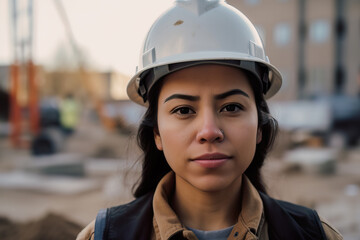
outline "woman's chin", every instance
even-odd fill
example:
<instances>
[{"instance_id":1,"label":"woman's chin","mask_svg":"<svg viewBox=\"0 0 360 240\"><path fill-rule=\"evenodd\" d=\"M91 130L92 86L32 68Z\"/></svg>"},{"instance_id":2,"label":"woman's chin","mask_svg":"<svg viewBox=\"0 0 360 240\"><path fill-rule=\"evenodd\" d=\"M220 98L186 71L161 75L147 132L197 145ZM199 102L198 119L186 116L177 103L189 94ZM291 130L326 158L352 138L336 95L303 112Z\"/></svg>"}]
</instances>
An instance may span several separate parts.
<instances>
[{"instance_id":1,"label":"woman's chin","mask_svg":"<svg viewBox=\"0 0 360 240\"><path fill-rule=\"evenodd\" d=\"M194 181L190 182L191 185L200 191L205 192L221 192L227 189L229 189L233 187L237 188L241 186L241 179L240 182L235 179L228 178L224 177L214 176L205 176L207 177L202 177L197 179Z\"/></svg>"}]
</instances>

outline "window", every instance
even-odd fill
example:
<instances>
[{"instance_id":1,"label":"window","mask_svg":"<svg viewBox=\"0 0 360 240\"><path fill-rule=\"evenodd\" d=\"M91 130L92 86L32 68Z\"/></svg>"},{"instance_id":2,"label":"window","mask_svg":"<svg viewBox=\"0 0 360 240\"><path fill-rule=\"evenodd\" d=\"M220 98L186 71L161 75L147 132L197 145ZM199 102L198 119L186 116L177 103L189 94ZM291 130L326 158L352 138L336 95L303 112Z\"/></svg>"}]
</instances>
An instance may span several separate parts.
<instances>
[{"instance_id":1,"label":"window","mask_svg":"<svg viewBox=\"0 0 360 240\"><path fill-rule=\"evenodd\" d=\"M275 43L279 46L283 46L288 45L291 39L291 29L289 24L287 23L280 23L276 25L274 31L274 39Z\"/></svg>"},{"instance_id":2,"label":"window","mask_svg":"<svg viewBox=\"0 0 360 240\"><path fill-rule=\"evenodd\" d=\"M307 94L311 96L321 95L328 94L331 92L331 81L328 81L328 79L331 79L331 71L328 69L324 67L314 67L310 69L309 68L308 76L308 80L306 88Z\"/></svg>"},{"instance_id":3,"label":"window","mask_svg":"<svg viewBox=\"0 0 360 240\"><path fill-rule=\"evenodd\" d=\"M310 26L310 31L309 36L310 34L310 40L316 43L323 43L327 41L329 39L330 35L330 24L328 21L324 20L317 20L313 22L312 22Z\"/></svg>"}]
</instances>

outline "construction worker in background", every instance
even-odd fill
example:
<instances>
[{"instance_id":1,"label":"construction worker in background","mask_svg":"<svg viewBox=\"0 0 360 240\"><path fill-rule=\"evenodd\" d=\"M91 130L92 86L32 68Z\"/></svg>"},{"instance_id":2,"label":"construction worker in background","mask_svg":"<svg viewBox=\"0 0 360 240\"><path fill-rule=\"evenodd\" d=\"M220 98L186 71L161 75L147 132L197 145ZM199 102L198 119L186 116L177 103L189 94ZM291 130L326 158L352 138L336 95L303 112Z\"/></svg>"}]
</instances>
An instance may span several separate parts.
<instances>
[{"instance_id":1,"label":"construction worker in background","mask_svg":"<svg viewBox=\"0 0 360 240\"><path fill-rule=\"evenodd\" d=\"M78 235L78 240L93 239L169 240L174 239L216 239L220 240L231 239L342 239L341 235L320 218L315 211L301 206L273 199L267 193L261 177L261 167L276 135L277 121L270 115L266 100L278 92L282 82L282 76L266 56L262 42L253 24L240 12L222 0L177 0L173 7L159 17L149 31L144 42L137 71L128 84L127 93L131 100L148 108L138 129L138 141L143 153L143 168L139 183L134 189L135 200L130 203L99 211L97 218Z\"/></svg>"},{"instance_id":2,"label":"construction worker in background","mask_svg":"<svg viewBox=\"0 0 360 240\"><path fill-rule=\"evenodd\" d=\"M79 105L78 103L71 93L68 93L65 98L60 104L60 123L62 128L65 135L71 135L75 130L76 126L78 122L79 114Z\"/></svg>"}]
</instances>

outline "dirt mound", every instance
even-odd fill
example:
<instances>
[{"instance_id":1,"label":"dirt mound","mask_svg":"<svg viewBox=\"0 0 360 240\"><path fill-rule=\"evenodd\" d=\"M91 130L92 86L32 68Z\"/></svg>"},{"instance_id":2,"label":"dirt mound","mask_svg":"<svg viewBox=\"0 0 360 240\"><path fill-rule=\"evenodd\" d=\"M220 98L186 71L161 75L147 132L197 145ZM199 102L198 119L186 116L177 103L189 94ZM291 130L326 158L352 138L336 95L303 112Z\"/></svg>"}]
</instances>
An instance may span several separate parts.
<instances>
[{"instance_id":1,"label":"dirt mound","mask_svg":"<svg viewBox=\"0 0 360 240\"><path fill-rule=\"evenodd\" d=\"M17 239L26 240L56 240L75 239L78 233L81 231L82 227L79 225L66 219L62 216L50 213L44 217L36 221L25 223L15 223L3 217L0 217L0 235L2 240L19 240Z\"/></svg>"}]
</instances>

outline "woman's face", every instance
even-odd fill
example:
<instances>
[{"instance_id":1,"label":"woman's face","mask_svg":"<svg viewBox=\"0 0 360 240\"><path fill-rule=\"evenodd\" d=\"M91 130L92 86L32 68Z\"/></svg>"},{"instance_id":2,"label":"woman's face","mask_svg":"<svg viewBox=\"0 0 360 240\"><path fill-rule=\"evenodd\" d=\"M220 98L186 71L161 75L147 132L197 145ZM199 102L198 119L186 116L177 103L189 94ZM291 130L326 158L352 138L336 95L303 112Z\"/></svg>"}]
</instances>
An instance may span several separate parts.
<instances>
[{"instance_id":1,"label":"woman's face","mask_svg":"<svg viewBox=\"0 0 360 240\"><path fill-rule=\"evenodd\" d=\"M236 68L222 65L206 64L183 69L168 75L165 79L159 95L158 104L158 129L154 130L156 147L163 152L168 163L176 175L177 184L188 184L202 191L219 191L241 182L241 176L252 161L257 143L261 141L261 133L258 129L258 120L254 94L251 87L242 71Z\"/></svg>"}]
</instances>

